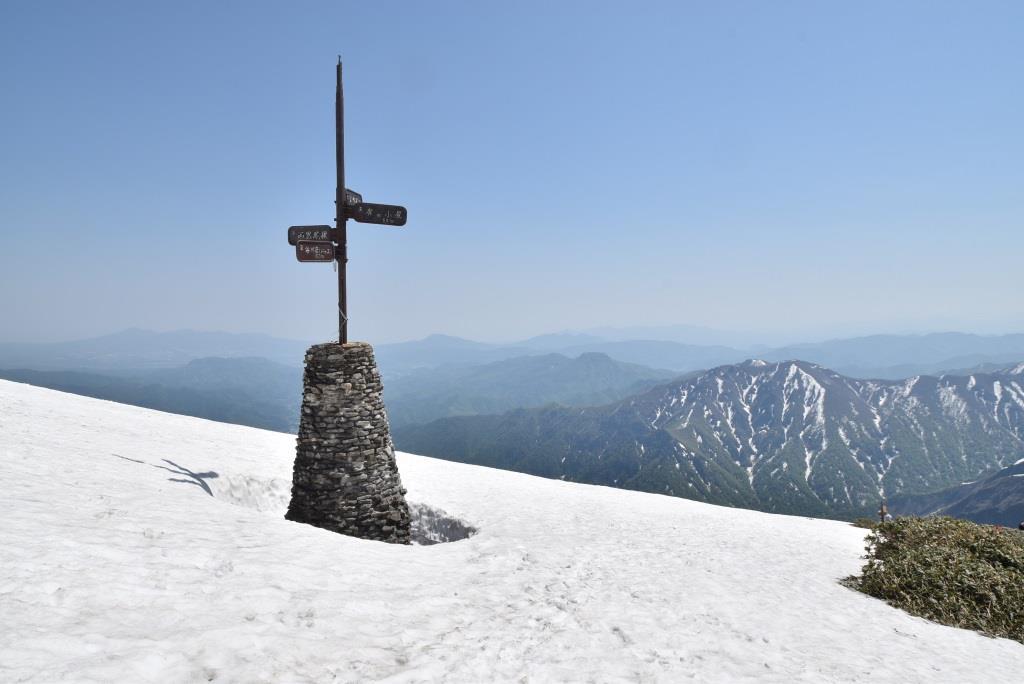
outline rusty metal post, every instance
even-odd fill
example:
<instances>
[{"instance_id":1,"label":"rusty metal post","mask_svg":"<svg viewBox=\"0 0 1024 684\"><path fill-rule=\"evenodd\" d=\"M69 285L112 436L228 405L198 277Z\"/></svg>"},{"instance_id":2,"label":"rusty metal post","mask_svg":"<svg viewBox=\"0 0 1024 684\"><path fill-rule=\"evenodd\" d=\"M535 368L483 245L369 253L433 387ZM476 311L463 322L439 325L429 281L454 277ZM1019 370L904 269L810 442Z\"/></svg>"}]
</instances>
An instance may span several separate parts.
<instances>
[{"instance_id":1,"label":"rusty metal post","mask_svg":"<svg viewBox=\"0 0 1024 684\"><path fill-rule=\"evenodd\" d=\"M342 63L339 55L336 74L336 163L337 171L336 204L337 251L336 256L338 268L339 343L344 344L348 342L347 327L348 319L346 281L347 257L347 227L344 162L344 102L342 82Z\"/></svg>"}]
</instances>

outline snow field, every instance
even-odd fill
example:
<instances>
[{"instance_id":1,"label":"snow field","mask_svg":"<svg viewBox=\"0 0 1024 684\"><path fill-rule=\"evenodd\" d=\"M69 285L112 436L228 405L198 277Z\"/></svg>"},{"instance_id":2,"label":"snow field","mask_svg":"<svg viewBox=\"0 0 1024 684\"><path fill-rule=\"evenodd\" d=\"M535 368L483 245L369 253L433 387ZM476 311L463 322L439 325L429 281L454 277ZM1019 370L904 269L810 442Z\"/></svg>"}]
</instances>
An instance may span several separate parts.
<instances>
[{"instance_id":1,"label":"snow field","mask_svg":"<svg viewBox=\"0 0 1024 684\"><path fill-rule=\"evenodd\" d=\"M917 619L836 584L861 565L863 531L842 523L730 509L662 496L567 483L402 454L398 462L411 502L443 510L480 530L458 543L402 547L349 538L284 520L294 449L293 436L162 413L0 381L0 681L457 681L792 681L1017 682L1024 671L1024 646Z\"/></svg>"}]
</instances>

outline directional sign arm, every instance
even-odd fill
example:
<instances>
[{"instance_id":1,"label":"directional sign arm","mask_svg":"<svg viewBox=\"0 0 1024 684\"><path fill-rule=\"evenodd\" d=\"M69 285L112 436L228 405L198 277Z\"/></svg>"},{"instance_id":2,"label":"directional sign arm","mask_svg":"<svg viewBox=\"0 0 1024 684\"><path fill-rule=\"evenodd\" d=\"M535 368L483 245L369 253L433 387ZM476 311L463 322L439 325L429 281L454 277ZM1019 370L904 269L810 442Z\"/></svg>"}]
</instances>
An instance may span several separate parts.
<instances>
[{"instance_id":1,"label":"directional sign arm","mask_svg":"<svg viewBox=\"0 0 1024 684\"><path fill-rule=\"evenodd\" d=\"M331 262L335 260L335 248L334 243L327 241L300 240L296 244L296 257L299 262Z\"/></svg>"},{"instance_id":2,"label":"directional sign arm","mask_svg":"<svg viewBox=\"0 0 1024 684\"><path fill-rule=\"evenodd\" d=\"M368 203L361 203L353 206L346 207L346 216L358 222L394 226L404 226L407 219L407 210L403 206Z\"/></svg>"},{"instance_id":3,"label":"directional sign arm","mask_svg":"<svg viewBox=\"0 0 1024 684\"><path fill-rule=\"evenodd\" d=\"M288 244L293 245L300 241L329 241L334 239L334 229L328 225L310 225L306 226L291 226L288 230Z\"/></svg>"}]
</instances>

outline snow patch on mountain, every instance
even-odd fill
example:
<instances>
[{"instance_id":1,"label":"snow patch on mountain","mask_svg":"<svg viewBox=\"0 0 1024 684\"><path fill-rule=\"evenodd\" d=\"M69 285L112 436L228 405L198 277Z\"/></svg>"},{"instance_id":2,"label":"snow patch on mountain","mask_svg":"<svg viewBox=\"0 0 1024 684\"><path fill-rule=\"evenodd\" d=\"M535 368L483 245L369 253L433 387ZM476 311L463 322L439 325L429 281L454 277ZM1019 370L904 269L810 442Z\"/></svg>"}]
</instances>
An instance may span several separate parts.
<instances>
[{"instance_id":1,"label":"snow patch on mountain","mask_svg":"<svg viewBox=\"0 0 1024 684\"><path fill-rule=\"evenodd\" d=\"M961 424L966 422L967 410L967 402L959 395L956 387L951 385L943 385L938 388L939 400L946 414Z\"/></svg>"}]
</instances>

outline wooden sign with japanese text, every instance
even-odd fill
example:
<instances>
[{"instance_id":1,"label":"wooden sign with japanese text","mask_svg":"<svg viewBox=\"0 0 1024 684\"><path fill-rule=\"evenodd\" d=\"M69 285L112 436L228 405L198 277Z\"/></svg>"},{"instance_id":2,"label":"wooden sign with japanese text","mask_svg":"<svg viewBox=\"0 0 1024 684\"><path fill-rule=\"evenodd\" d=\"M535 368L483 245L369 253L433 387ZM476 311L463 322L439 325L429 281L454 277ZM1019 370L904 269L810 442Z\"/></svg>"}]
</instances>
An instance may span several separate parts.
<instances>
[{"instance_id":1,"label":"wooden sign with japanese text","mask_svg":"<svg viewBox=\"0 0 1024 684\"><path fill-rule=\"evenodd\" d=\"M358 222L394 226L405 226L407 215L406 208L401 206L370 203L362 203L346 208L346 216Z\"/></svg>"},{"instance_id":2,"label":"wooden sign with japanese text","mask_svg":"<svg viewBox=\"0 0 1024 684\"><path fill-rule=\"evenodd\" d=\"M295 245L300 241L332 241L334 229L328 225L314 225L310 226L292 226L288 228L288 244Z\"/></svg>"},{"instance_id":3,"label":"wooden sign with japanese text","mask_svg":"<svg viewBox=\"0 0 1024 684\"><path fill-rule=\"evenodd\" d=\"M319 241L301 240L296 243L296 256L298 261L303 262L332 262L335 258L335 251L334 244L329 241Z\"/></svg>"}]
</instances>

